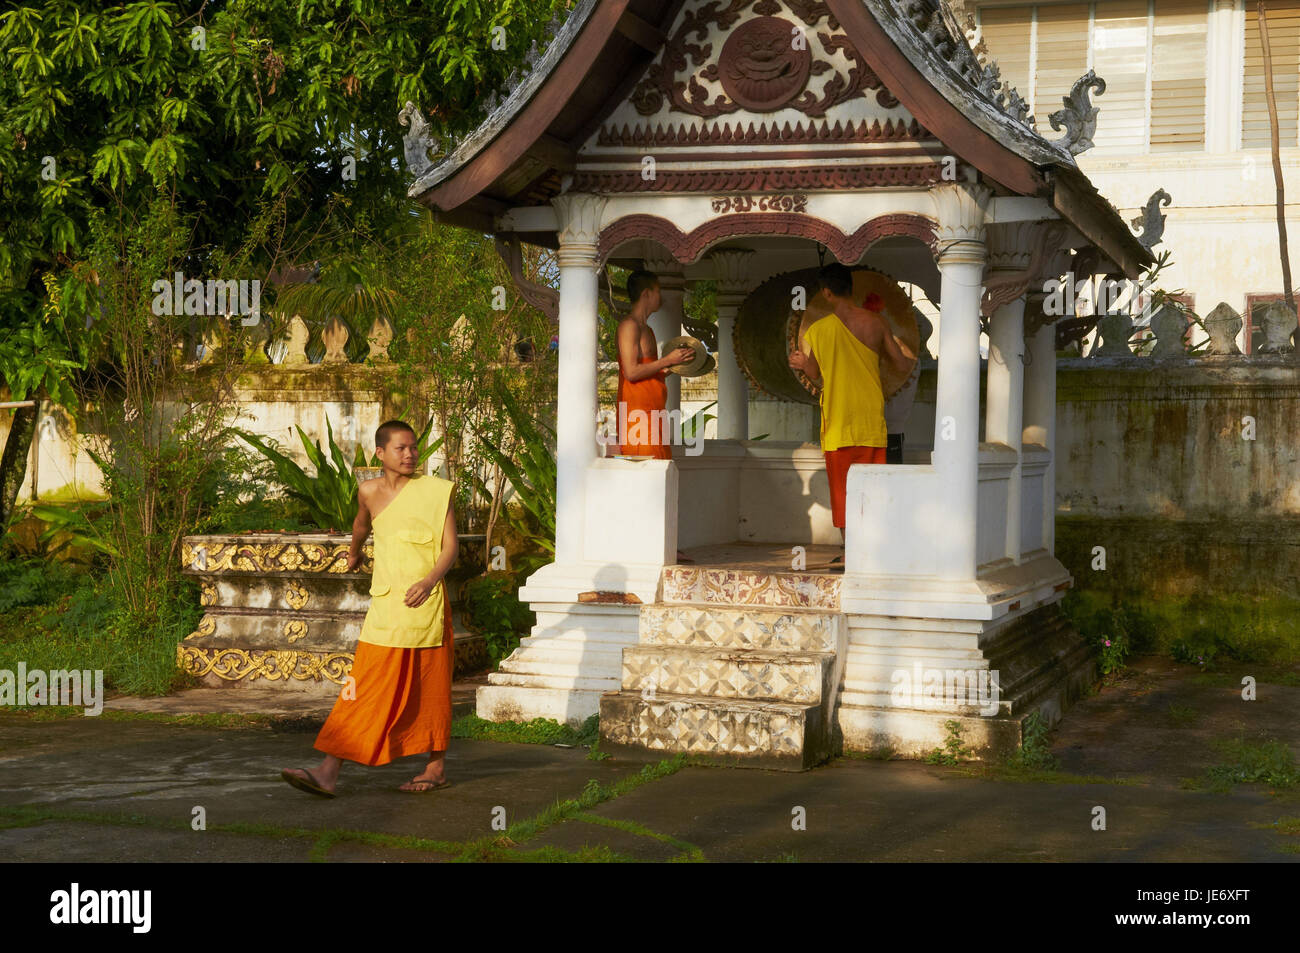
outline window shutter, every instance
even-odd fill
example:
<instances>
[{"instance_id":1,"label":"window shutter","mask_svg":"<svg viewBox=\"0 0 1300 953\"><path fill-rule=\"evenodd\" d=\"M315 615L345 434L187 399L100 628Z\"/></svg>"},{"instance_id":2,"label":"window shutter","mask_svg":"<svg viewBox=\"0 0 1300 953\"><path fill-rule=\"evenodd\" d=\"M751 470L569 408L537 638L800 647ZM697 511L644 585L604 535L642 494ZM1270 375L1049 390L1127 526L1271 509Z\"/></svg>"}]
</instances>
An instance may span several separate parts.
<instances>
[{"instance_id":1,"label":"window shutter","mask_svg":"<svg viewBox=\"0 0 1300 953\"><path fill-rule=\"evenodd\" d=\"M1032 112L1030 65L1033 6L1010 7L986 8L980 11L981 37L988 51L989 57L997 63L1002 78L1018 91L1021 97L1030 103Z\"/></svg>"},{"instance_id":2,"label":"window shutter","mask_svg":"<svg viewBox=\"0 0 1300 953\"><path fill-rule=\"evenodd\" d=\"M1272 64L1273 82L1279 122L1280 144L1283 148L1297 146L1298 118L1300 95L1300 0L1269 0L1266 6ZM1242 149L1266 149L1270 147L1270 128L1265 86L1262 48L1258 24L1258 3L1247 1L1245 9L1245 45L1243 71Z\"/></svg>"},{"instance_id":3,"label":"window shutter","mask_svg":"<svg viewBox=\"0 0 1300 953\"><path fill-rule=\"evenodd\" d=\"M1208 9L1205 0L1154 0L1154 30L1150 146L1151 152L1162 152L1203 149L1205 140L1205 129Z\"/></svg>"},{"instance_id":4,"label":"window shutter","mask_svg":"<svg viewBox=\"0 0 1300 953\"><path fill-rule=\"evenodd\" d=\"M1062 108L1062 98L1069 93L1074 82L1087 71L1089 33L1089 3L1043 6L1038 6L1037 51L1034 90L1034 109L1040 128L1049 139L1056 135L1050 130L1049 114ZM1099 99L1096 103L1103 110L1099 117L1099 129L1106 120L1105 110L1108 103Z\"/></svg>"},{"instance_id":5,"label":"window shutter","mask_svg":"<svg viewBox=\"0 0 1300 953\"><path fill-rule=\"evenodd\" d=\"M1091 96L1099 111L1094 139L1098 153L1117 152L1140 155L1146 149L1146 95L1148 36L1148 6L1146 0L1123 0L1096 4L1093 29L1093 69L1107 83L1104 94Z\"/></svg>"}]
</instances>

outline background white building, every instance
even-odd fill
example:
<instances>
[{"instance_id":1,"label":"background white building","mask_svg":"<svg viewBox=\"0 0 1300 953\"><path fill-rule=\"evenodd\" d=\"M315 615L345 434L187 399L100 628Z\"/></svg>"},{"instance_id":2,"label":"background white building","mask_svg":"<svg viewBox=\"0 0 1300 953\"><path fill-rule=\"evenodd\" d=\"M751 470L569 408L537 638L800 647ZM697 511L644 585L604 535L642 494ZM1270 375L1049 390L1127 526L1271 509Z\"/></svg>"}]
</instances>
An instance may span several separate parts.
<instances>
[{"instance_id":1,"label":"background white building","mask_svg":"<svg viewBox=\"0 0 1300 953\"><path fill-rule=\"evenodd\" d=\"M1164 290L1186 290L1185 302L1202 318L1221 300L1242 314L1244 326L1238 344L1249 354L1260 341L1257 306L1283 297L1263 60L1255 0L1096 0L1092 2L968 3L964 7L974 17L979 37L1007 80L1026 98L1043 134L1051 136L1048 120L1079 75L1092 68L1108 86L1092 103L1100 109L1094 148L1077 156L1079 166L1128 219L1137 215L1154 191L1162 188L1172 196L1162 249L1172 251L1172 263L1157 280ZM1266 5L1287 203L1292 273L1300 277L1294 246L1300 236L1300 0L1269 0Z\"/></svg>"}]
</instances>

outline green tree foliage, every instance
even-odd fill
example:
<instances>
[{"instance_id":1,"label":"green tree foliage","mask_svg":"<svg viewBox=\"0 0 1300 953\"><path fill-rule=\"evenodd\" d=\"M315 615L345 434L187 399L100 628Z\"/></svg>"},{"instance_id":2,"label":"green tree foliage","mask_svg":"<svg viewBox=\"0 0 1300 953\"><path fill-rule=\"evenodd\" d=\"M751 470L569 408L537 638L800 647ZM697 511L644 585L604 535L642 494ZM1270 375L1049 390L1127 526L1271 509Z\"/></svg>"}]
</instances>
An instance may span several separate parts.
<instances>
[{"instance_id":1,"label":"green tree foliage","mask_svg":"<svg viewBox=\"0 0 1300 953\"><path fill-rule=\"evenodd\" d=\"M44 302L88 243L95 212L137 212L162 192L191 229L189 257L181 263L187 277L262 278L276 265L320 256L322 229L380 228L410 216L398 110L407 99L417 104L443 139L474 128L491 93L501 91L534 42L544 39L548 19L572 5L568 0L137 0L45 0L7 4L0 16L0 380L14 397L69 401L68 380L90 360L80 325L98 314L94 304L62 325L50 321ZM5 516L21 477L36 412L20 410L0 467L0 517ZM281 215L276 244L232 262L229 253L248 244L248 223L273 204ZM351 219L341 228L334 216L342 205Z\"/></svg>"},{"instance_id":2,"label":"green tree foliage","mask_svg":"<svg viewBox=\"0 0 1300 953\"><path fill-rule=\"evenodd\" d=\"M204 210L195 244L231 246L230 233L251 217L258 201L291 192L286 215L309 231L328 194L342 193L369 215L403 206L406 177L397 112L406 99L423 108L436 132L455 136L475 126L489 94L500 89L563 0L229 0L225 2L47 0L13 6L0 16L0 216L0 272L26 287L25 276L52 266L81 245L91 208L104 204L102 189L120 194L127 206L157 187L175 189L181 214ZM355 180L343 175L347 157L357 160Z\"/></svg>"}]
</instances>

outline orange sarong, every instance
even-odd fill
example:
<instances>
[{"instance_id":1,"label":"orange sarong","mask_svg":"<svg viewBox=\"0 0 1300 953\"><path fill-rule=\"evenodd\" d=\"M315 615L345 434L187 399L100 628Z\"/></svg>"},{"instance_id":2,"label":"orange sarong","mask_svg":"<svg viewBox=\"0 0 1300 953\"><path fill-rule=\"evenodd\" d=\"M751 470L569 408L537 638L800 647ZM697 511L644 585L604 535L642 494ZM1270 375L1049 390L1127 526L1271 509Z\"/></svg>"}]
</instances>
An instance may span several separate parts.
<instances>
[{"instance_id":1,"label":"orange sarong","mask_svg":"<svg viewBox=\"0 0 1300 953\"><path fill-rule=\"evenodd\" d=\"M620 453L629 456L647 456L659 459L672 460L671 446L662 442L661 422L667 399L666 372L661 372L640 381L629 381L624 375L620 361L617 393ZM639 364L650 363L654 359L641 357ZM633 439L645 437L645 442Z\"/></svg>"},{"instance_id":2,"label":"orange sarong","mask_svg":"<svg viewBox=\"0 0 1300 953\"><path fill-rule=\"evenodd\" d=\"M833 525L843 530L845 523L845 503L848 468L855 463L870 464L883 464L887 462L887 447L849 446L825 452L825 460L832 507Z\"/></svg>"},{"instance_id":3,"label":"orange sarong","mask_svg":"<svg viewBox=\"0 0 1300 953\"><path fill-rule=\"evenodd\" d=\"M444 637L441 646L426 648L395 648L358 641L351 671L355 698L347 699L341 693L313 746L324 753L369 766L384 765L400 757L447 750L451 718L451 687L454 659L451 611L444 612Z\"/></svg>"}]
</instances>

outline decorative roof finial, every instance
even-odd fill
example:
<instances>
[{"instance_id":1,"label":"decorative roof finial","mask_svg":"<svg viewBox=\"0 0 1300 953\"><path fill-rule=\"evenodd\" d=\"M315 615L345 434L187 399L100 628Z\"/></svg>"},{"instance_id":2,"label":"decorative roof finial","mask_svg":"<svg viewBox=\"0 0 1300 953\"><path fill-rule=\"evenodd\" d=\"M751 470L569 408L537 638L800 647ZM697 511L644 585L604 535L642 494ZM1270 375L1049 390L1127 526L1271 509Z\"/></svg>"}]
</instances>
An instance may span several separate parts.
<instances>
[{"instance_id":1,"label":"decorative roof finial","mask_svg":"<svg viewBox=\"0 0 1300 953\"><path fill-rule=\"evenodd\" d=\"M1166 220L1166 216L1160 211L1160 207L1170 205L1172 200L1170 195L1162 189L1158 189L1148 200L1142 214L1131 220L1131 225L1138 230L1139 243L1149 250L1155 245L1161 242Z\"/></svg>"},{"instance_id":2,"label":"decorative roof finial","mask_svg":"<svg viewBox=\"0 0 1300 953\"><path fill-rule=\"evenodd\" d=\"M397 116L401 125L410 127L410 132L403 136L405 161L412 175L419 178L435 166L430 154L438 149L439 140L430 135L430 126L416 106L408 100Z\"/></svg>"},{"instance_id":3,"label":"decorative roof finial","mask_svg":"<svg viewBox=\"0 0 1300 953\"><path fill-rule=\"evenodd\" d=\"M1053 143L1067 149L1073 155L1078 155L1094 146L1092 136L1095 132L1098 107L1092 106L1088 94L1089 89L1094 89L1097 95L1105 93L1106 83L1091 69L1074 83L1070 93L1063 98L1064 109L1052 113L1048 116L1052 130L1059 131L1064 127L1066 135Z\"/></svg>"}]
</instances>

